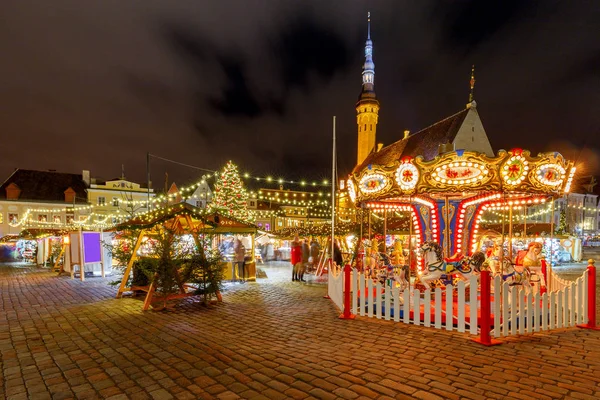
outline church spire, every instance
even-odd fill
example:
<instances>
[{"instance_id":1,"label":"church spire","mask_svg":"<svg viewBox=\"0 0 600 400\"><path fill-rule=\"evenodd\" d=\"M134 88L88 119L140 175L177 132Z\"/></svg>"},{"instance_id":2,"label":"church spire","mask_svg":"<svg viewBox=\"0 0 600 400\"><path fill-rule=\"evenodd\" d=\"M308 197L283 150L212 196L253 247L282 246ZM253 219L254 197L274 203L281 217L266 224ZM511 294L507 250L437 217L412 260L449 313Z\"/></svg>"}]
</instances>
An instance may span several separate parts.
<instances>
[{"instance_id":1,"label":"church spire","mask_svg":"<svg viewBox=\"0 0 600 400\"><path fill-rule=\"evenodd\" d=\"M363 93L371 91L374 96L374 78L375 72L374 70L375 66L373 60L373 44L370 35L370 12L368 12L368 26L367 39L365 45L365 61L363 65L362 79L363 85Z\"/></svg>"},{"instance_id":2,"label":"church spire","mask_svg":"<svg viewBox=\"0 0 600 400\"><path fill-rule=\"evenodd\" d=\"M375 150L376 142L376 131L380 106L375 93L374 84L375 67L372 56L373 46L370 34L370 11L367 16L367 38L365 46L365 59L362 70L362 89L356 104L358 132L357 157L357 164L361 164L370 153Z\"/></svg>"}]
</instances>

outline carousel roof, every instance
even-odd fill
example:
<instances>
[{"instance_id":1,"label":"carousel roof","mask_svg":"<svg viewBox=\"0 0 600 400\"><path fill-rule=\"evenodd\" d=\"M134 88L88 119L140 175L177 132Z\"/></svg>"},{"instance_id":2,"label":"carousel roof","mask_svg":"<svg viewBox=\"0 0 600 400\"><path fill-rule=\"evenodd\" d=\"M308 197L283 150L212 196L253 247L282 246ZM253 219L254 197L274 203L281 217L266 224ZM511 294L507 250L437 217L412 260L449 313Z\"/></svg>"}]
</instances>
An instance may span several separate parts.
<instances>
[{"instance_id":1,"label":"carousel roof","mask_svg":"<svg viewBox=\"0 0 600 400\"><path fill-rule=\"evenodd\" d=\"M533 157L528 150L514 149L508 152L501 149L495 157L489 157L481 153L460 150L443 153L430 161L421 156L414 158L406 156L399 158L398 153L370 161L375 161L354 171L348 179L348 190L351 198L355 203L392 200L415 195L424 195L429 197L453 195L464 198L487 193L505 193L511 195L524 194L556 196L569 192L576 169L572 161L568 161L559 153L541 153Z\"/></svg>"}]
</instances>

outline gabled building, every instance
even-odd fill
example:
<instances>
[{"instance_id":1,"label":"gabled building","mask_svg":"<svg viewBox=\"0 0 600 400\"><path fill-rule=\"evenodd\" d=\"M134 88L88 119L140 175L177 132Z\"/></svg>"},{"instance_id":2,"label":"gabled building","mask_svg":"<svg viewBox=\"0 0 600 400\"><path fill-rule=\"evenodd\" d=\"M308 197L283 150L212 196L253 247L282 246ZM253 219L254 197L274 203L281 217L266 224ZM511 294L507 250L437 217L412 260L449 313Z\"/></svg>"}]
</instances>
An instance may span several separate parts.
<instances>
[{"instance_id":1,"label":"gabled building","mask_svg":"<svg viewBox=\"0 0 600 400\"><path fill-rule=\"evenodd\" d=\"M47 227L60 226L71 222L82 215L89 213L86 183L82 174L61 173L54 171L41 171L17 169L10 175L0 187L0 237L9 234L18 234L33 221L37 227Z\"/></svg>"},{"instance_id":2,"label":"gabled building","mask_svg":"<svg viewBox=\"0 0 600 400\"><path fill-rule=\"evenodd\" d=\"M206 208L212 201L213 192L206 180L202 180L198 185L192 196L186 199L186 202L196 207L201 208Z\"/></svg>"},{"instance_id":3,"label":"gabled building","mask_svg":"<svg viewBox=\"0 0 600 400\"><path fill-rule=\"evenodd\" d=\"M128 180L123 176L105 181L89 178L89 171L84 171L84 178L86 178L87 192L88 201L93 207L95 213L100 215L113 216L120 216L123 218L132 217L133 215L147 211L147 207L148 201L153 199L155 195L154 190L144 187L137 183Z\"/></svg>"},{"instance_id":4,"label":"gabled building","mask_svg":"<svg viewBox=\"0 0 600 400\"><path fill-rule=\"evenodd\" d=\"M43 171L16 169L0 187L0 237L10 234L17 234L26 229L64 229L73 226L73 221L79 221L91 216L94 220L107 216L126 218L137 212L143 212L146 208L148 197L153 198L154 192L122 177L106 181L102 181L91 178L89 170L83 170L81 174L64 173L53 171ZM116 221L104 221L109 224Z\"/></svg>"},{"instance_id":5,"label":"gabled building","mask_svg":"<svg viewBox=\"0 0 600 400\"><path fill-rule=\"evenodd\" d=\"M287 228L300 227L305 227L311 224L316 224L325 223L330 221L329 193L317 193L313 192L284 189L273 189L263 188L254 193L254 197L250 198L248 202L248 208L256 212L256 225L261 229L268 231L275 231Z\"/></svg>"}]
</instances>

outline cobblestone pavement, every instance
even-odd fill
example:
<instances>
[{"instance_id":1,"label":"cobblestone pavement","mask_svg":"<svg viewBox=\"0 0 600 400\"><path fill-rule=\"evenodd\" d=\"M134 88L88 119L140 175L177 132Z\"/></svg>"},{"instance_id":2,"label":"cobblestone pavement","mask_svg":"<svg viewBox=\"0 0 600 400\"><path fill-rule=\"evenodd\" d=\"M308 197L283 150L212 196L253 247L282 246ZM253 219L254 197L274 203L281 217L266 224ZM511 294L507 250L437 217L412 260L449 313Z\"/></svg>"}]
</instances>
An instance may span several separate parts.
<instances>
[{"instance_id":1,"label":"cobblestone pavement","mask_svg":"<svg viewBox=\"0 0 600 400\"><path fill-rule=\"evenodd\" d=\"M372 398L473 399L496 398L546 399L563 398L600 398L600 331L567 329L506 339L501 346L487 348L470 341L468 335L365 318L349 321L337 319L338 312L330 301L325 299L326 286L288 282L289 270L279 273L279 282L236 285L224 292L224 302L207 308L189 300L171 312L141 312L141 299L114 299L115 289L106 284L108 279L95 278L82 282L35 269L0 267L0 360L2 368L0 379L0 398L16 399L75 398L145 399L244 398L284 399L323 398L363 399Z\"/></svg>"}]
</instances>

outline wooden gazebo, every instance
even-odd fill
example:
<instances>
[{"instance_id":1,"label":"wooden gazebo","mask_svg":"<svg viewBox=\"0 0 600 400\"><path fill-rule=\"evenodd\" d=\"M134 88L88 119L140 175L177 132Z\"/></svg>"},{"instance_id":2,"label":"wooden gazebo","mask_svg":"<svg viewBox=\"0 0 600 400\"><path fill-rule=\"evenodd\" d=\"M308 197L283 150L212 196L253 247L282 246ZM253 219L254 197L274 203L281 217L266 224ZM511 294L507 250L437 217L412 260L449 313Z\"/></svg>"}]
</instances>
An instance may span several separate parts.
<instances>
[{"instance_id":1,"label":"wooden gazebo","mask_svg":"<svg viewBox=\"0 0 600 400\"><path fill-rule=\"evenodd\" d=\"M141 290L147 293L142 310L147 310L153 301L154 293L156 289L154 281L148 286L138 286L126 287L134 263L139 258L137 254L144 237L155 235L162 230L167 229L178 235L191 234L197 246L201 246L199 235L210 232L217 225L207 220L203 215L202 210L187 203L183 202L174 205L170 205L166 209L157 211L150 216L146 215L132 219L112 229L116 231L139 229L139 233L135 243L132 255L127 265L119 288L116 297L120 298L124 292ZM163 301L187 297L194 295L192 287L181 281L177 269L175 275L178 281L179 293L169 295L165 298L161 297Z\"/></svg>"}]
</instances>

